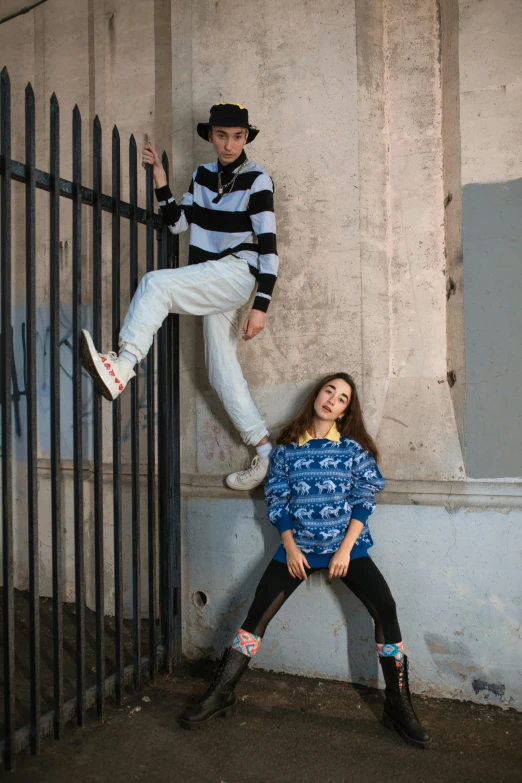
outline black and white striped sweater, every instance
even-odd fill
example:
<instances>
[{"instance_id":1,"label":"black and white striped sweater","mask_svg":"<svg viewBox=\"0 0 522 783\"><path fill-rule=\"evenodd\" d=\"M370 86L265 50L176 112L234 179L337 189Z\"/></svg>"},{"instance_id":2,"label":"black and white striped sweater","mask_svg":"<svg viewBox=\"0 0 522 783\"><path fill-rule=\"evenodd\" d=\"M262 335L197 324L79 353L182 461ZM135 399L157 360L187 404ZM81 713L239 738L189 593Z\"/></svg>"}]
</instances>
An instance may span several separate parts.
<instances>
[{"instance_id":1,"label":"black and white striped sweater","mask_svg":"<svg viewBox=\"0 0 522 783\"><path fill-rule=\"evenodd\" d=\"M222 166L219 161L199 166L194 173L189 188L178 205L175 201L168 186L157 189L156 194L163 216L171 232L177 235L190 227L189 265L217 259L233 254L247 261L251 272L257 279L258 285L253 308L266 312L270 303L278 269L278 263L273 195L273 182L265 170L253 161L247 161L234 184L232 192L227 191L218 202L214 203L218 190L218 170L221 171L222 184L230 183L234 173L246 160L244 151L237 160L227 166Z\"/></svg>"}]
</instances>

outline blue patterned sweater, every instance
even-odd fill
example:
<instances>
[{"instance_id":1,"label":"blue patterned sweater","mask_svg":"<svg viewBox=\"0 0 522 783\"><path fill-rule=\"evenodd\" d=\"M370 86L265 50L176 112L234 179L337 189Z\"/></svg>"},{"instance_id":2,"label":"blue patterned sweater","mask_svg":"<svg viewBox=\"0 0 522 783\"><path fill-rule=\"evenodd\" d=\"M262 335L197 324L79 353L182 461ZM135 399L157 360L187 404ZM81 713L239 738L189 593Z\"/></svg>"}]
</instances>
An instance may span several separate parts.
<instances>
[{"instance_id":1,"label":"blue patterned sweater","mask_svg":"<svg viewBox=\"0 0 522 783\"><path fill-rule=\"evenodd\" d=\"M305 553L310 567L325 567L345 536L351 517L365 524L351 552L351 558L366 556L373 543L367 521L374 509L376 492L384 489L384 481L373 456L353 440L341 436L339 443L328 439L312 439L300 446L295 443L277 446L271 456L270 471L264 488L269 518L281 534L291 528L296 545ZM282 543L273 558L286 563L286 554Z\"/></svg>"}]
</instances>

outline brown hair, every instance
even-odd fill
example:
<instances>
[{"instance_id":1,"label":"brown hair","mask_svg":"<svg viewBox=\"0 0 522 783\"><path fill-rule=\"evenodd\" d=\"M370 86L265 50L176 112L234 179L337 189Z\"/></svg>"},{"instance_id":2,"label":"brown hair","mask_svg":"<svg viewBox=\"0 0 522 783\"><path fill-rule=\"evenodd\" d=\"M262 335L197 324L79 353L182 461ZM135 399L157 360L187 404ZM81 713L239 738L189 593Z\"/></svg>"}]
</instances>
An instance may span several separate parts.
<instances>
[{"instance_id":1,"label":"brown hair","mask_svg":"<svg viewBox=\"0 0 522 783\"><path fill-rule=\"evenodd\" d=\"M341 379L350 386L352 392L350 402L340 421L338 419L336 423L341 436L354 440L365 450L370 452L377 462L379 458L379 452L373 439L367 432L355 383L352 377L345 373L341 372L327 375L320 379L316 384L304 402L297 416L279 432L277 443L285 445L296 441L307 432L310 432L315 413L314 404L317 397L322 388L336 379Z\"/></svg>"}]
</instances>

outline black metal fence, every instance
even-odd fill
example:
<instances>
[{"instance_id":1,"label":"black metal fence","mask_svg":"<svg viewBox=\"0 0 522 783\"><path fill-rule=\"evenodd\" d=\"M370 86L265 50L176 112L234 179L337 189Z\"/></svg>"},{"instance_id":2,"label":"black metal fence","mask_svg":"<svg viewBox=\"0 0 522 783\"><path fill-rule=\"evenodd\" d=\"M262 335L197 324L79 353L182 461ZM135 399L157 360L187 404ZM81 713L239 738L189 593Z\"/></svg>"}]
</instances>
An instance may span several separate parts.
<instances>
[{"instance_id":1,"label":"black metal fence","mask_svg":"<svg viewBox=\"0 0 522 783\"><path fill-rule=\"evenodd\" d=\"M178 317L169 315L128 395L112 405L112 461L103 460L104 421L101 397L92 394L92 428L85 443L85 388L92 389L80 364L79 337L88 309L96 346L102 346L102 319L109 305L112 311L112 349L117 350L122 295L136 291L139 268L139 226L144 224L146 270L178 266L178 244L153 209L152 167L146 171L146 208L138 207L137 147L132 135L128 146L129 202L121 201L120 135L114 126L112 137L112 194L102 194L102 129L96 117L92 129L92 189L82 185L82 123L78 107L74 107L72 129L72 181L60 178L60 112L55 94L50 101L50 172L35 167L35 98L30 84L25 92L25 163L12 160L10 79L6 68L1 73L0 227L1 253L0 303L1 315L0 363L2 534L2 575L4 730L2 749L6 769L13 769L17 752L28 745L37 754L44 734L62 735L64 723L73 719L84 726L88 708L95 706L98 717L103 717L106 697L113 694L117 703L122 701L125 685L139 690L144 674L153 679L159 666L170 670L181 656L179 517L180 513ZM50 462L42 458L38 437L39 426L37 368L37 271L37 188L49 193L48 282L49 327L48 332ZM69 294L73 321L70 336L72 370L66 379L59 352L63 341L60 324L60 215L66 198L72 203L72 272ZM13 284L12 231L14 217L25 222L25 317L23 359L14 348L12 313ZM13 438L19 436L19 402L25 395L26 423L23 520L14 499L13 480ZM72 402L72 442L72 504L64 504L64 457L61 446L64 412L60 407L65 393ZM40 536L44 519L51 529L52 591L42 596ZM74 601L65 602L64 528L73 527ZM27 544L27 580L21 587L15 540L24 525ZM103 212L111 213L111 264L102 259ZM132 610L124 613L125 574L129 569L123 538L128 530L131 541L131 577L127 572ZM12 181L25 185L25 216L13 214ZM120 279L123 270L121 225L128 225L128 289ZM86 559L93 560L94 599L89 608L86 593ZM130 450L129 460L122 459L122 406L130 402L125 448ZM94 533L91 553L86 547L86 489L93 498L88 510ZM89 253L82 256L85 205L90 208ZM90 302L82 304L82 274L90 272ZM103 276L112 277L112 301L103 303ZM14 363L23 363L25 389L20 391ZM148 589L148 611L142 611L142 584ZM109 553L103 548L112 527L113 547ZM41 498L41 482L50 481L50 493ZM108 559L115 575L107 585ZM107 514L107 485L111 496L111 515ZM112 609L106 613L107 594L111 593ZM147 574L141 573L144 550ZM27 649L19 664L19 649Z\"/></svg>"}]
</instances>

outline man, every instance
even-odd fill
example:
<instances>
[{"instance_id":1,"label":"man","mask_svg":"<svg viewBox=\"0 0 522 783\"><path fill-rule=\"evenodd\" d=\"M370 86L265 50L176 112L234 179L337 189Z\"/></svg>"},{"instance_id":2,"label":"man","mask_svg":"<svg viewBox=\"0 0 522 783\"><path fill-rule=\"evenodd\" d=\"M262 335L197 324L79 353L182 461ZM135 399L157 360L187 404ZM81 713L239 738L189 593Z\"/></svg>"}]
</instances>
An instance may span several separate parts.
<instances>
[{"instance_id":1,"label":"man","mask_svg":"<svg viewBox=\"0 0 522 783\"><path fill-rule=\"evenodd\" d=\"M196 125L198 134L213 145L218 161L198 166L188 189L178 206L172 197L159 156L149 142L142 152L142 164L152 164L157 200L170 231L176 235L190 228L189 265L178 269L149 272L143 277L133 298L120 333L120 353L98 353L88 332L82 331L82 363L93 378L98 391L109 400L115 400L135 375L134 366L147 355L155 334L169 313L203 315L206 366L210 382L245 443L255 447L257 453L248 469L227 476L227 486L237 490L249 490L261 484L267 475L271 450L267 429L253 402L237 358L240 311L249 299L257 280L257 289L252 308L243 325L243 340L250 340L263 329L278 269L272 180L263 168L246 157L244 147L256 137L259 131L249 124L247 109L236 103L219 103L211 107L209 122Z\"/></svg>"}]
</instances>

